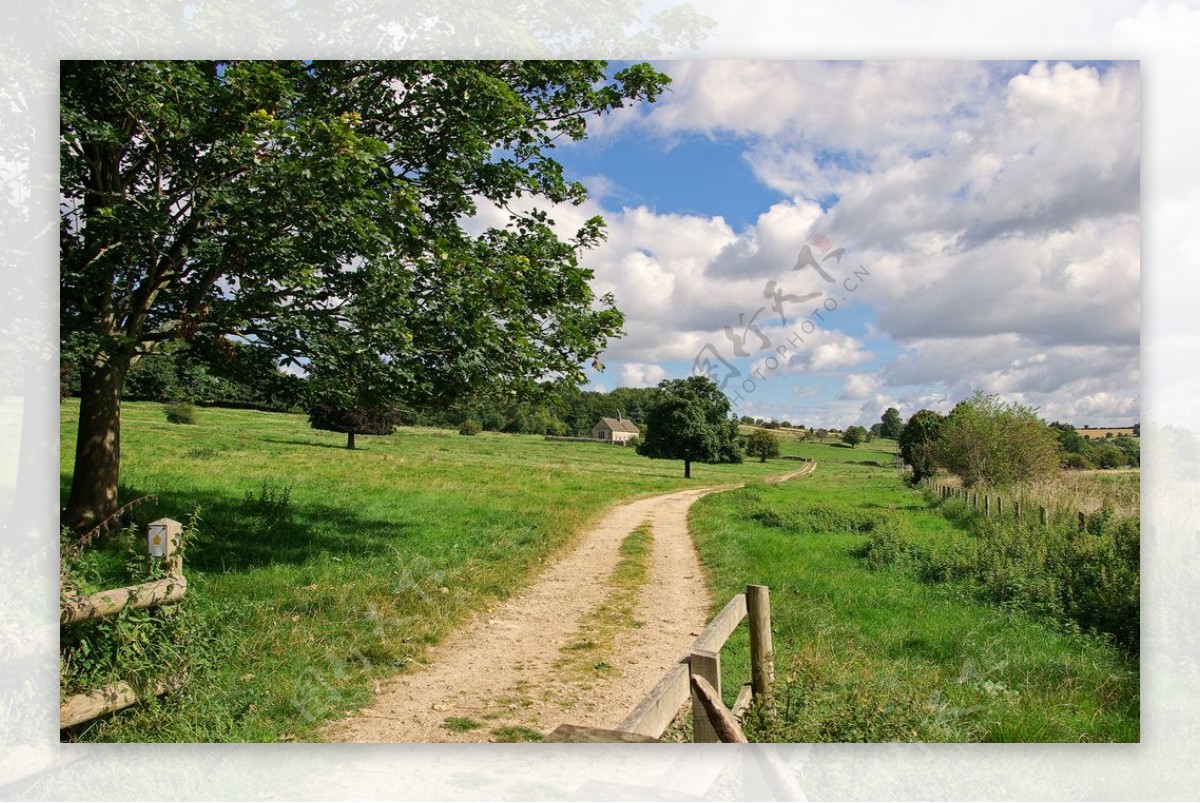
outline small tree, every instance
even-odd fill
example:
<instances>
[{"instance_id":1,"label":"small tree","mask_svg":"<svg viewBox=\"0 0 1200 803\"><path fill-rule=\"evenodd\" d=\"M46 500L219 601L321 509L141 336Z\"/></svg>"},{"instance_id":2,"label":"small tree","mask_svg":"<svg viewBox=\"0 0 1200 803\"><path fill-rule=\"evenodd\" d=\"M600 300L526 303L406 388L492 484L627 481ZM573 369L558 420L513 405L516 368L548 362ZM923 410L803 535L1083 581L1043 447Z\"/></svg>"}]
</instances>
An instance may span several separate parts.
<instances>
[{"instance_id":1,"label":"small tree","mask_svg":"<svg viewBox=\"0 0 1200 803\"><path fill-rule=\"evenodd\" d=\"M665 380L658 385L659 396L647 415L644 443L637 447L637 453L654 459L684 460L684 476L689 479L692 461L711 463L740 463L743 457L737 445L737 420L730 417L730 401L708 377L691 376L681 380Z\"/></svg>"},{"instance_id":2,"label":"small tree","mask_svg":"<svg viewBox=\"0 0 1200 803\"><path fill-rule=\"evenodd\" d=\"M818 440L823 443L828 437L830 433L828 429L820 428L815 430L815 434Z\"/></svg>"},{"instance_id":3,"label":"small tree","mask_svg":"<svg viewBox=\"0 0 1200 803\"><path fill-rule=\"evenodd\" d=\"M890 438L898 438L903 426L899 411L893 407L889 407L883 414L881 418L881 426L879 434L883 437Z\"/></svg>"},{"instance_id":4,"label":"small tree","mask_svg":"<svg viewBox=\"0 0 1200 803\"><path fill-rule=\"evenodd\" d=\"M864 427L858 426L851 426L846 429L842 436L842 441L847 444L852 448L856 446L860 443L866 442L868 436L868 432Z\"/></svg>"},{"instance_id":5,"label":"small tree","mask_svg":"<svg viewBox=\"0 0 1200 803\"><path fill-rule=\"evenodd\" d=\"M968 488L980 482L997 485L1005 485L1037 478L1056 470L1059 464L1059 441L1055 431L1037 416L1034 409L1017 403L1004 403L996 396L977 392L972 398L959 403L947 418L940 432L936 450L937 463L961 477Z\"/></svg>"},{"instance_id":6,"label":"small tree","mask_svg":"<svg viewBox=\"0 0 1200 803\"><path fill-rule=\"evenodd\" d=\"M913 469L912 481L915 483L934 474L937 468L935 448L944 418L936 412L924 409L914 414L903 427L898 438L900 452L905 462Z\"/></svg>"},{"instance_id":7,"label":"small tree","mask_svg":"<svg viewBox=\"0 0 1200 803\"><path fill-rule=\"evenodd\" d=\"M385 407L340 408L329 404L318 404L311 409L309 415L310 425L315 429L343 433L347 433L346 449L355 449L355 434L374 435L384 435L391 434L399 424L402 416L398 411Z\"/></svg>"},{"instance_id":8,"label":"small tree","mask_svg":"<svg viewBox=\"0 0 1200 803\"><path fill-rule=\"evenodd\" d=\"M765 463L768 458L779 456L781 452L779 438L774 433L760 429L756 429L747 437L746 446L746 451L748 455L760 458L760 462Z\"/></svg>"}]
</instances>

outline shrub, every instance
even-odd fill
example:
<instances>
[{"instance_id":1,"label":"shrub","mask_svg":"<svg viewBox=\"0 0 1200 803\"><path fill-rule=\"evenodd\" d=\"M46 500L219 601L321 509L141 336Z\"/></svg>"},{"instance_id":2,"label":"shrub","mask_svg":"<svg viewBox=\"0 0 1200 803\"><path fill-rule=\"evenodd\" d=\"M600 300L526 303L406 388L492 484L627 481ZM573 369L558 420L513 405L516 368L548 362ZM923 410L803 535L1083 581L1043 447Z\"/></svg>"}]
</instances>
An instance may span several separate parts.
<instances>
[{"instance_id":1,"label":"shrub","mask_svg":"<svg viewBox=\"0 0 1200 803\"><path fill-rule=\"evenodd\" d=\"M458 431L460 435L471 436L477 435L482 429L481 423L473 419L466 419L461 424Z\"/></svg>"},{"instance_id":2,"label":"shrub","mask_svg":"<svg viewBox=\"0 0 1200 803\"><path fill-rule=\"evenodd\" d=\"M926 582L964 580L979 598L1059 621L1070 628L1109 636L1120 646L1135 654L1139 651L1140 527L1137 517L1118 517L1107 507L1087 517L1082 532L1073 520L1061 520L1044 527L1034 519L1020 522L981 517L961 500L947 500L939 506L947 517L970 530L972 536L951 545L933 543L882 527L873 528L870 539L855 554L874 567L892 566L907 571Z\"/></svg>"},{"instance_id":3,"label":"shrub","mask_svg":"<svg viewBox=\"0 0 1200 803\"><path fill-rule=\"evenodd\" d=\"M1059 440L1056 431L1038 417L1034 409L1017 403L1004 403L996 396L977 392L973 397L958 404L940 426L933 454L938 465L959 476L968 488L977 484L1004 485L1031 480L1053 473L1058 467Z\"/></svg>"},{"instance_id":4,"label":"shrub","mask_svg":"<svg viewBox=\"0 0 1200 803\"><path fill-rule=\"evenodd\" d=\"M777 457L781 454L779 437L775 434L766 430L756 429L746 439L746 452L751 456L760 458L760 462L766 462L767 458Z\"/></svg>"},{"instance_id":5,"label":"shrub","mask_svg":"<svg viewBox=\"0 0 1200 803\"><path fill-rule=\"evenodd\" d=\"M174 424L193 425L198 424L196 408L192 403L173 403L165 406L164 411L166 417L169 422Z\"/></svg>"},{"instance_id":6,"label":"shrub","mask_svg":"<svg viewBox=\"0 0 1200 803\"><path fill-rule=\"evenodd\" d=\"M1095 468L1094 464L1083 454L1075 453L1067 453L1063 461L1063 466L1068 469L1075 470L1089 470Z\"/></svg>"}]
</instances>

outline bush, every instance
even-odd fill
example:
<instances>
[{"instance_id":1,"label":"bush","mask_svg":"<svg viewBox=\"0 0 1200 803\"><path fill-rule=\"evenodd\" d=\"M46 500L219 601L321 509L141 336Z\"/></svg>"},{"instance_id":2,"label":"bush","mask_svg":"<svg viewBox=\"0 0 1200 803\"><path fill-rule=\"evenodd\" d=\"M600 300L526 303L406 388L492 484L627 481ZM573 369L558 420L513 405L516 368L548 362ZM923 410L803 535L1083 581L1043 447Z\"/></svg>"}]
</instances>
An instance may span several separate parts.
<instances>
[{"instance_id":1,"label":"bush","mask_svg":"<svg viewBox=\"0 0 1200 803\"><path fill-rule=\"evenodd\" d=\"M1089 470L1095 468L1094 464L1083 454L1075 453L1067 453L1063 461L1063 466L1068 469L1075 470Z\"/></svg>"},{"instance_id":2,"label":"bush","mask_svg":"<svg viewBox=\"0 0 1200 803\"><path fill-rule=\"evenodd\" d=\"M979 598L1059 621L1070 628L1109 636L1120 646L1135 654L1139 651L1140 525L1136 517L1119 518L1106 508L1088 516L1082 532L1074 520L1062 520L1045 527L1036 522L982 518L961 500L946 500L939 507L950 520L970 529L972 537L951 545L930 543L901 531L881 527L871 530L871 537L856 554L874 567L895 566L927 582L964 580Z\"/></svg>"},{"instance_id":3,"label":"bush","mask_svg":"<svg viewBox=\"0 0 1200 803\"><path fill-rule=\"evenodd\" d=\"M477 421L473 419L467 419L463 421L458 430L460 435L473 436L482 431L482 425Z\"/></svg>"},{"instance_id":4,"label":"bush","mask_svg":"<svg viewBox=\"0 0 1200 803\"><path fill-rule=\"evenodd\" d=\"M198 424L196 407L190 403L175 403L167 405L164 409L165 416L170 423L188 425L194 425Z\"/></svg>"},{"instance_id":5,"label":"bush","mask_svg":"<svg viewBox=\"0 0 1200 803\"><path fill-rule=\"evenodd\" d=\"M772 432L756 429L746 439L745 451L751 456L760 458L760 462L766 462L767 458L778 457L781 453L779 437Z\"/></svg>"},{"instance_id":6,"label":"bush","mask_svg":"<svg viewBox=\"0 0 1200 803\"><path fill-rule=\"evenodd\" d=\"M1059 439L1055 431L1038 417L1034 409L1017 403L1004 403L996 396L977 392L973 397L958 404L940 426L934 452L937 465L960 477L968 488L980 483L1002 486L1035 479L1052 473L1058 468Z\"/></svg>"}]
</instances>

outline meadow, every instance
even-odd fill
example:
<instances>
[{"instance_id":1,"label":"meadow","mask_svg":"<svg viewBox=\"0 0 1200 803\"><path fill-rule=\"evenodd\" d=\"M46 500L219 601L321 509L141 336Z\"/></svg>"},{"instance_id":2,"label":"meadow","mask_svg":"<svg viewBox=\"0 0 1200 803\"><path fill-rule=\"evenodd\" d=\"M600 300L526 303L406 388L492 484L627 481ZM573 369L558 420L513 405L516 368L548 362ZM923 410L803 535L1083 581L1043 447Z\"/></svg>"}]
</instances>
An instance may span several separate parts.
<instances>
[{"instance_id":1,"label":"meadow","mask_svg":"<svg viewBox=\"0 0 1200 803\"><path fill-rule=\"evenodd\" d=\"M204 408L196 425L169 424L161 404L131 403L124 406L122 501L146 499L132 508L135 528L108 536L103 549L84 550L71 566L72 578L89 590L119 585L144 565L137 528L164 515L189 524L184 567L189 595L178 609L124 614L101 638L94 630L64 629L64 694L114 679L153 680L165 664L188 678L181 692L71 730L63 738L87 741L286 741L315 739L320 725L368 702L381 679L424 661L425 652L471 613L520 590L541 567L571 547L575 536L615 502L691 487L747 483L747 488L704 498L692 510L691 525L718 606L750 582L771 587L779 683L776 714L754 711L746 726L751 738L767 741L1137 741L1138 735L1138 661L1102 637L1072 631L1021 607L990 604L963 582L931 582L906 566L872 558L870 547L894 535L943 555L973 538L969 521L904 485L894 466L894 441L878 441L855 448L783 438L783 455L818 460L814 476L776 486L761 481L799 467L793 460L693 466L693 480L683 480L681 462L648 460L628 448L484 432L470 437L442 429L404 428L389 436L360 437L358 450L346 450L344 435L312 430L304 416ZM726 691L733 695L750 670L744 635L736 635L725 652ZM1109 483L1128 504L1136 505L1128 475L1103 471L1071 492L1103 495ZM641 575L635 549L610 606L613 619L623 619ZM69 485L77 404L62 405L62 494ZM158 649L149 632L172 637L175 651ZM614 624L597 620L590 639L604 638Z\"/></svg>"},{"instance_id":2,"label":"meadow","mask_svg":"<svg viewBox=\"0 0 1200 803\"><path fill-rule=\"evenodd\" d=\"M1139 735L1139 676L1137 659L1104 636L1085 633L1021 606L989 604L968 580L917 574L905 566L872 559L870 545L899 539L938 555L966 550L976 537L964 521L946 516L933 499L903 485L895 472L864 463L891 464L888 441L851 449L817 444L795 445L792 450L816 458L820 469L808 480L776 486L760 485L705 498L692 511L691 522L700 554L720 601L752 582L771 587L778 683L776 713L754 712L745 725L752 741L836 742L840 741L1003 742L1138 741ZM727 647L723 672L728 703L750 671L744 630Z\"/></svg>"},{"instance_id":3,"label":"meadow","mask_svg":"<svg viewBox=\"0 0 1200 803\"><path fill-rule=\"evenodd\" d=\"M200 408L196 426L169 424L159 403L127 403L123 409L121 501L152 497L131 510L138 525L164 516L194 524L184 556L189 596L176 613L164 608L165 625L187 645L175 656L157 656L137 638L128 639L113 657L75 655L79 679L94 683L132 672L142 681L167 658L190 678L183 690L162 704L141 706L78 728L65 738L108 741L268 741L309 739L322 722L368 702L376 681L413 663L469 613L520 589L540 566L569 547L574 536L613 502L685 488L742 482L795 468L793 463L693 466L693 480L683 480L682 462L649 460L626 448L584 443L550 443L539 437L485 433L467 438L447 429L403 428L389 436L359 437L356 451L344 449L345 435L310 429L305 416L238 410ZM110 537L107 560L90 555L75 567L77 578L91 590L119 585L127 563L137 566L137 537ZM62 492L64 501L72 470L77 401L62 404ZM145 613L128 615L126 628L144 625Z\"/></svg>"}]
</instances>

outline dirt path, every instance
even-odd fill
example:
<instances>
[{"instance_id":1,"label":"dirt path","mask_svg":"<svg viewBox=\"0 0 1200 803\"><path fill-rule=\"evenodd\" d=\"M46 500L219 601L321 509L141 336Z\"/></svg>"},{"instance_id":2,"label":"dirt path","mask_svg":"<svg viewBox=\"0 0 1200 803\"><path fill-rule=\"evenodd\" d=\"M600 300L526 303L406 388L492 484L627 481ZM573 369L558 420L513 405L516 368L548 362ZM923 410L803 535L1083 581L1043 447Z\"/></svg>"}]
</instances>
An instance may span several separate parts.
<instances>
[{"instance_id":1,"label":"dirt path","mask_svg":"<svg viewBox=\"0 0 1200 803\"><path fill-rule=\"evenodd\" d=\"M683 654L707 621L711 600L687 526L688 510L701 496L741 486L731 485L670 493L623 504L610 510L581 540L571 553L543 572L525 591L471 620L428 653L426 666L387 680L371 706L327 727L320 736L332 742L487 742L534 732L544 735L563 722L612 729ZM638 625L619 631L594 659L602 670L581 672L569 649L580 640L581 621L608 601L613 589L610 578L620 559L620 544L629 533L648 521L652 535L646 578L637 595L632 618ZM773 480L780 481L812 470L808 467Z\"/></svg>"}]
</instances>

